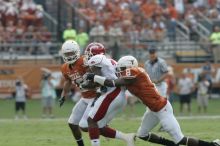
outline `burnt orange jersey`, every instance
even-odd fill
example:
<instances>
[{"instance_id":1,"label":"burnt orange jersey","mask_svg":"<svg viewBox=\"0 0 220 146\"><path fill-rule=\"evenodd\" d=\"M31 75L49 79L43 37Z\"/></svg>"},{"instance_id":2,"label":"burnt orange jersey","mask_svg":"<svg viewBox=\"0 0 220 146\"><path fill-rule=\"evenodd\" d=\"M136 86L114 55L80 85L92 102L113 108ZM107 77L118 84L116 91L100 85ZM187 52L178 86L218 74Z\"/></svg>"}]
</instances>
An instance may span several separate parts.
<instances>
[{"instance_id":1,"label":"burnt orange jersey","mask_svg":"<svg viewBox=\"0 0 220 146\"><path fill-rule=\"evenodd\" d=\"M77 85L78 87L81 82L82 84L83 79L83 75L87 72L88 68L88 67L84 65L84 58L82 55L74 64L70 66L70 65L66 63L62 65L61 70L63 75L66 80L70 80L72 83L73 84ZM94 90L89 90L81 89L82 96L85 98L92 98L96 97L96 92L95 88Z\"/></svg>"},{"instance_id":2,"label":"burnt orange jersey","mask_svg":"<svg viewBox=\"0 0 220 146\"><path fill-rule=\"evenodd\" d=\"M137 67L138 68L134 68L126 69L126 70L122 72L122 76L126 78L136 78L135 82L131 84L126 86L129 91L134 95L140 99L145 105L149 107L149 109L155 112L157 112L161 110L166 104L167 103L167 99L161 96L154 85L151 81L148 75L143 68Z\"/></svg>"}]
</instances>

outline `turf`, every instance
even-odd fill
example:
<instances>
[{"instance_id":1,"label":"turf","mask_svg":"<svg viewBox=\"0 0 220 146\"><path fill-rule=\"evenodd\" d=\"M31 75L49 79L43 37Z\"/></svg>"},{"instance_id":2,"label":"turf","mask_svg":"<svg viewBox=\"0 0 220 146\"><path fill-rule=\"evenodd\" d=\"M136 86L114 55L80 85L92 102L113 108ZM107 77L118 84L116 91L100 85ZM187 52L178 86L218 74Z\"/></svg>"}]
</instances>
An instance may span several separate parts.
<instances>
[{"instance_id":1,"label":"turf","mask_svg":"<svg viewBox=\"0 0 220 146\"><path fill-rule=\"evenodd\" d=\"M73 105L70 101L65 103L64 107L60 108L56 105L54 112L56 119L41 119L41 104L39 100L29 100L27 104L27 112L29 119L27 120L14 120L14 100L0 100L0 146L74 146L76 145L73 139L70 131L66 123L66 122L71 111ZM220 118L215 119L185 119L179 120L183 133L188 136L198 137L210 141L220 137ZM128 108L118 115L116 119L111 122L110 126L117 128L119 130L126 132L136 132L139 126L140 122L140 117L143 113L145 111L145 107L141 104L136 104L135 109L135 114L131 114L130 109ZM220 115L220 100L211 100L208 111L209 111L206 115ZM101 144L104 146L123 146L127 144L118 140L106 140L105 138L101 138ZM155 145L139 140L136 141L136 146L153 146ZM89 146L90 144L87 133L84 133L84 138L86 146ZM174 110L177 116L178 114L178 103L174 103ZM193 105L193 115L196 116L196 104L194 100ZM158 127L154 128L154 132L157 132ZM168 135L163 133L158 133L160 134L169 137ZM135 116L139 118L133 118L132 116Z\"/></svg>"}]
</instances>

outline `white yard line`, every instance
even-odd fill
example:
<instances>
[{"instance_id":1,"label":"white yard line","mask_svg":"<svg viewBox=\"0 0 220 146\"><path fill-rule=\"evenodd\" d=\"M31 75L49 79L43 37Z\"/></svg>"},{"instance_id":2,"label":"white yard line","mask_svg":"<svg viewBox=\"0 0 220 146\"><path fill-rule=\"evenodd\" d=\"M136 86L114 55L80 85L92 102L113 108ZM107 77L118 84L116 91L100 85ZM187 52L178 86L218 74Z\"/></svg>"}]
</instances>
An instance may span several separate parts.
<instances>
[{"instance_id":1,"label":"white yard line","mask_svg":"<svg viewBox=\"0 0 220 146\"><path fill-rule=\"evenodd\" d=\"M15 120L15 119L6 118L4 119L0 119L0 122L10 122L15 121L13 122L18 121L37 121L41 122L46 121L46 122L53 121L64 121L64 122L66 121L67 123L68 119L69 118L59 118L49 119L35 118L31 118L26 120L22 119ZM211 115L213 116L209 115L211 116L181 116L175 117L179 120L189 120L202 119L200 120L207 119L220 119L220 115ZM126 117L118 117L113 120L128 120L126 119L133 120L141 120L141 117L128 118Z\"/></svg>"}]
</instances>

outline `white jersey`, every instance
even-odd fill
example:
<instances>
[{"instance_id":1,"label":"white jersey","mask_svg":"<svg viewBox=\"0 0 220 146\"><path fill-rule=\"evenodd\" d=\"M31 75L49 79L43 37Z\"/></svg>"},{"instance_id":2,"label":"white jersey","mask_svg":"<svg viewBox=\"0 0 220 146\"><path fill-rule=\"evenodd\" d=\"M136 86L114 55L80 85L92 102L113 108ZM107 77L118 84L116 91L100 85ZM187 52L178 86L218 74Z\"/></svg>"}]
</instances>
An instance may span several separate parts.
<instances>
[{"instance_id":1,"label":"white jersey","mask_svg":"<svg viewBox=\"0 0 220 146\"><path fill-rule=\"evenodd\" d=\"M91 57L88 62L88 64L91 68L92 66L101 67L101 70L102 76L106 77L108 79L117 79L116 72L116 62L113 60L108 58L104 55L96 55L92 57Z\"/></svg>"}]
</instances>

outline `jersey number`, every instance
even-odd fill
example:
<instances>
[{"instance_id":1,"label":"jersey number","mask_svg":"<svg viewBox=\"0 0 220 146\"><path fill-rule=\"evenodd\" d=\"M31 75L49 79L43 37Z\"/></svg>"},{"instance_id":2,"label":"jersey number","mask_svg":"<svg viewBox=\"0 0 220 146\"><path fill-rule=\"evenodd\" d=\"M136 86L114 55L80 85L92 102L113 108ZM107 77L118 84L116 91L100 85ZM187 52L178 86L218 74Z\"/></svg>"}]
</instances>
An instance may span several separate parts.
<instances>
[{"instance_id":1,"label":"jersey number","mask_svg":"<svg viewBox=\"0 0 220 146\"><path fill-rule=\"evenodd\" d=\"M131 72L130 69L126 69L126 76L131 76Z\"/></svg>"}]
</instances>

